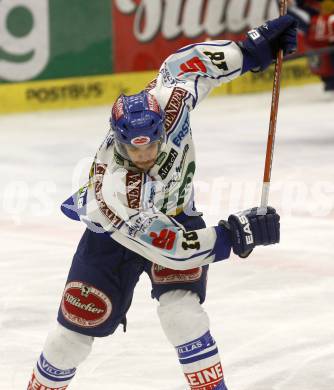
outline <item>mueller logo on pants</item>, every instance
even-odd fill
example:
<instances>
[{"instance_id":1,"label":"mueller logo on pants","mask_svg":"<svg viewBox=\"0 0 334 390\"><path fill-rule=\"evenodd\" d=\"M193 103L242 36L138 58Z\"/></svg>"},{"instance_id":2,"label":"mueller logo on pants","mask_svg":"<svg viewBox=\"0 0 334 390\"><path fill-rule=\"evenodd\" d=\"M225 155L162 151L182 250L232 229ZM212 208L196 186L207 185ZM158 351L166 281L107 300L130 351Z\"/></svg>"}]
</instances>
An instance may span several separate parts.
<instances>
[{"instance_id":1,"label":"mueller logo on pants","mask_svg":"<svg viewBox=\"0 0 334 390\"><path fill-rule=\"evenodd\" d=\"M78 326L89 328L98 326L108 319L112 310L112 305L110 299L101 291L92 286L88 286L80 281L73 281L68 283L64 292L61 304L61 310L64 317L70 322Z\"/></svg>"}]
</instances>

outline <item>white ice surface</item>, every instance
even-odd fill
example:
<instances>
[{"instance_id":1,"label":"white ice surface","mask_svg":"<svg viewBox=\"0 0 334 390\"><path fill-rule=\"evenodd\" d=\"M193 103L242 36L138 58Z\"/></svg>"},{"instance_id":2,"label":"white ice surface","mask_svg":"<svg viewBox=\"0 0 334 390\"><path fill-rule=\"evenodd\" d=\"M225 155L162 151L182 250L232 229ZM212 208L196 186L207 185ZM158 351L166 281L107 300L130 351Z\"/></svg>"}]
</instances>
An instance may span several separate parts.
<instances>
[{"instance_id":1,"label":"white ice surface","mask_svg":"<svg viewBox=\"0 0 334 390\"><path fill-rule=\"evenodd\" d=\"M205 306L210 316L212 333L219 345L227 384L230 390L334 390L334 101L324 96L320 84L306 87L283 90L281 96L270 201L280 211L282 218L282 239L280 245L256 249L249 259L241 260L233 256L231 260L213 265L209 277L207 300ZM109 106L91 109L4 116L0 117L0 222L0 390L25 390L36 359L39 355L48 331L53 326L71 258L84 228L81 224L67 219L60 214L58 206L84 178L90 161L107 130ZM233 211L259 204L270 103L270 94L262 94L208 99L192 115L193 133L197 147L197 164L196 183L198 208L204 210L207 224L213 224ZM112 337L96 340L92 354L80 368L70 388L74 390L116 389L121 390L180 390L186 388L173 348L169 345L159 325L156 313L157 303L150 298L150 282L144 275L136 288L133 304L128 314L128 332L124 334L120 327Z\"/></svg>"}]
</instances>

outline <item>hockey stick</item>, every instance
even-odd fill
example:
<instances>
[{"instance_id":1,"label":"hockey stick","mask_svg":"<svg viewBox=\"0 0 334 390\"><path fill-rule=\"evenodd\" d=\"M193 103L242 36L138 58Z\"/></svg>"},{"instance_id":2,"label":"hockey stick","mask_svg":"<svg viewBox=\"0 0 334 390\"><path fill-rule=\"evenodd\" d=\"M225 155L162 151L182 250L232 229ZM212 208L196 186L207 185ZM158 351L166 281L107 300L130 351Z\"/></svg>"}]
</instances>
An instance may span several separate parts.
<instances>
[{"instance_id":1,"label":"hockey stick","mask_svg":"<svg viewBox=\"0 0 334 390\"><path fill-rule=\"evenodd\" d=\"M260 208L261 213L266 214L268 203L270 184L275 138L277 118L280 90L281 79L281 75L283 59L283 51L281 48L277 54L277 58L275 66L274 75L272 95L271 109L269 127L267 145L265 162L262 191ZM280 16L284 16L287 12L287 0L280 0Z\"/></svg>"}]
</instances>

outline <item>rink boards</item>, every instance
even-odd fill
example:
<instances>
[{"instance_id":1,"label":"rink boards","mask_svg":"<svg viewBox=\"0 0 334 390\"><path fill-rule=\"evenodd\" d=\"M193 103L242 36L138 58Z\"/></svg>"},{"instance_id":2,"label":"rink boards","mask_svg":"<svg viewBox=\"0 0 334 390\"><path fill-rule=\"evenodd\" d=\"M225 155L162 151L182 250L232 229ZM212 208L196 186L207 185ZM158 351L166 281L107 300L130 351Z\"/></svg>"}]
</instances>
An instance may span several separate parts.
<instances>
[{"instance_id":1,"label":"rink boards","mask_svg":"<svg viewBox=\"0 0 334 390\"><path fill-rule=\"evenodd\" d=\"M10 113L68 108L75 108L111 104L120 93L130 94L135 93L144 88L156 75L156 71L148 71L146 72L122 73L116 74L79 77L18 83L0 85L0 114ZM274 66L272 66L265 73L248 73L230 83L225 84L213 91L213 95L224 95L267 91L272 88ZM319 82L319 78L310 73L306 58L284 63L282 82L282 86L293 86Z\"/></svg>"}]
</instances>

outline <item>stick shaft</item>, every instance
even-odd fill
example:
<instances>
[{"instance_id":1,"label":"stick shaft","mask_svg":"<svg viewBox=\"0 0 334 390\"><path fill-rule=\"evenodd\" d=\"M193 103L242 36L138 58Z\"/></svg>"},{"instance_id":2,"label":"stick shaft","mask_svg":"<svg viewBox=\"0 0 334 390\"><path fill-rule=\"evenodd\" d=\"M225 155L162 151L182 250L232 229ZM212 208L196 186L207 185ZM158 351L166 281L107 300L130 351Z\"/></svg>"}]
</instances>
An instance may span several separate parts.
<instances>
[{"instance_id":1,"label":"stick shaft","mask_svg":"<svg viewBox=\"0 0 334 390\"><path fill-rule=\"evenodd\" d=\"M267 144L265 163L264 171L262 192L261 201L261 208L266 208L268 204L269 192L273 159L276 130L278 107L279 102L281 79L281 75L283 59L283 51L280 49L277 56L274 73L274 77L272 95L271 109L269 126ZM287 0L280 0L280 15L282 16L286 14L287 10Z\"/></svg>"}]
</instances>

